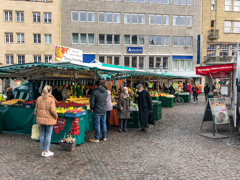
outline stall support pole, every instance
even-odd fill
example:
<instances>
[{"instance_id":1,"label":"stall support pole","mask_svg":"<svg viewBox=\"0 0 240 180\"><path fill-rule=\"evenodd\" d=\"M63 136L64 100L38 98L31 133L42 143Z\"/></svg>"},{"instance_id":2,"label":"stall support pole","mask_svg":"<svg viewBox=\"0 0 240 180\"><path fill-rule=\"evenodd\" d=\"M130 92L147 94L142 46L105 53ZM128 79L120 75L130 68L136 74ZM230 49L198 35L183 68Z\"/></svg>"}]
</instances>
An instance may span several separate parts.
<instances>
[{"instance_id":1,"label":"stall support pole","mask_svg":"<svg viewBox=\"0 0 240 180\"><path fill-rule=\"evenodd\" d=\"M160 84L160 76L158 79L158 84L157 82L158 88L158 94L160 90L159 86Z\"/></svg>"},{"instance_id":2,"label":"stall support pole","mask_svg":"<svg viewBox=\"0 0 240 180\"><path fill-rule=\"evenodd\" d=\"M133 91L133 76L131 74L131 91Z\"/></svg>"}]
</instances>

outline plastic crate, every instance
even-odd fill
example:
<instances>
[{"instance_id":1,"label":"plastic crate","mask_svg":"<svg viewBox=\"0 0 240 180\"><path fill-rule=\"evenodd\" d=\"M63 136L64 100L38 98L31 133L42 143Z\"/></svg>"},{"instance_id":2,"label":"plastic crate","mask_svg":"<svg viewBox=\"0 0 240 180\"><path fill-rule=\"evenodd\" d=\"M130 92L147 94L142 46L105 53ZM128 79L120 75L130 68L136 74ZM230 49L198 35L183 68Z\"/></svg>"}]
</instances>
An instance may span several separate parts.
<instances>
[{"instance_id":1,"label":"plastic crate","mask_svg":"<svg viewBox=\"0 0 240 180\"><path fill-rule=\"evenodd\" d=\"M86 115L86 111L82 111L82 112L72 114L66 113L65 112L65 117L77 117L81 116Z\"/></svg>"},{"instance_id":2,"label":"plastic crate","mask_svg":"<svg viewBox=\"0 0 240 180\"><path fill-rule=\"evenodd\" d=\"M159 101L159 97L151 97L153 101L154 100Z\"/></svg>"},{"instance_id":3,"label":"plastic crate","mask_svg":"<svg viewBox=\"0 0 240 180\"><path fill-rule=\"evenodd\" d=\"M140 126L140 122L138 118L137 119L135 118L129 118L127 122L127 127L130 128L140 128L141 124Z\"/></svg>"}]
</instances>

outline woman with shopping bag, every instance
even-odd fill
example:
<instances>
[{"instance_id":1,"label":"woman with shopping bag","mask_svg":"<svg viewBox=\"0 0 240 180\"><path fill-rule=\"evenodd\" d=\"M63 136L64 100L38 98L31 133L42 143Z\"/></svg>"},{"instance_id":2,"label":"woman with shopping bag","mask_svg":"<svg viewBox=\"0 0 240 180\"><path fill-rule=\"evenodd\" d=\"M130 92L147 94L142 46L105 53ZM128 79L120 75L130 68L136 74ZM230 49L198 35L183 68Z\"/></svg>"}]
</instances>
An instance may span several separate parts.
<instances>
[{"instance_id":1,"label":"woman with shopping bag","mask_svg":"<svg viewBox=\"0 0 240 180\"><path fill-rule=\"evenodd\" d=\"M52 94L52 87L47 85L43 88L42 94L37 100L35 113L36 115L36 121L39 125L40 123L40 144L42 153L41 156L46 157L53 156L54 154L53 152L49 151L51 140L52 133L53 127L57 122L58 114L57 116L56 109L56 100Z\"/></svg>"}]
</instances>

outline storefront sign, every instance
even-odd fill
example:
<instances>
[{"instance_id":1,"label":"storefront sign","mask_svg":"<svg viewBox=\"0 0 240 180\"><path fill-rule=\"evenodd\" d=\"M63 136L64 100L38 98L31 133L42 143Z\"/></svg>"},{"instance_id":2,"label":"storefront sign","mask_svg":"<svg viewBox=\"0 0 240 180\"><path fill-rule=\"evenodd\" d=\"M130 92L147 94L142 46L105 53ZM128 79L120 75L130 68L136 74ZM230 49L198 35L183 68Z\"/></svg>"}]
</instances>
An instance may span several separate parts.
<instances>
[{"instance_id":1,"label":"storefront sign","mask_svg":"<svg viewBox=\"0 0 240 180\"><path fill-rule=\"evenodd\" d=\"M55 50L55 61L58 62L66 62L64 61L71 62L75 61L79 62L83 62L83 59L82 50L75 49L61 46L57 45L54 46Z\"/></svg>"},{"instance_id":2,"label":"storefront sign","mask_svg":"<svg viewBox=\"0 0 240 180\"><path fill-rule=\"evenodd\" d=\"M221 72L229 72L233 71L234 64L233 66L233 64L224 64L224 65L208 66L196 67L196 74L199 75L209 75L211 73L213 74Z\"/></svg>"},{"instance_id":3,"label":"storefront sign","mask_svg":"<svg viewBox=\"0 0 240 180\"><path fill-rule=\"evenodd\" d=\"M127 53L143 53L143 48L141 47L127 47Z\"/></svg>"}]
</instances>

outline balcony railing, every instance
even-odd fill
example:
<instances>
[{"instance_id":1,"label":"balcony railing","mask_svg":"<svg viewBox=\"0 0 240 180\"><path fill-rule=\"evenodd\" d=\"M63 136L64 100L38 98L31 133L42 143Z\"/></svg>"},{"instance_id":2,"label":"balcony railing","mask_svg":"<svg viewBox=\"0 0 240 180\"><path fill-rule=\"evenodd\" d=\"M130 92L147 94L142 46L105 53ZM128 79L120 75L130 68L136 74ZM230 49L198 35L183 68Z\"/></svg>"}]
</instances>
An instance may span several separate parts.
<instances>
[{"instance_id":1,"label":"balcony railing","mask_svg":"<svg viewBox=\"0 0 240 180\"><path fill-rule=\"evenodd\" d=\"M213 57L205 56L204 58L204 62L205 64L212 63L231 63L233 57L231 56L219 56Z\"/></svg>"},{"instance_id":2,"label":"balcony railing","mask_svg":"<svg viewBox=\"0 0 240 180\"><path fill-rule=\"evenodd\" d=\"M208 33L208 39L212 40L220 38L219 37L219 30L215 29L213 30L209 30Z\"/></svg>"},{"instance_id":3,"label":"balcony railing","mask_svg":"<svg viewBox=\"0 0 240 180\"><path fill-rule=\"evenodd\" d=\"M38 2L51 3L54 1L52 0L11 0L14 1L25 1Z\"/></svg>"}]
</instances>

